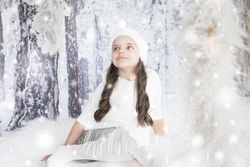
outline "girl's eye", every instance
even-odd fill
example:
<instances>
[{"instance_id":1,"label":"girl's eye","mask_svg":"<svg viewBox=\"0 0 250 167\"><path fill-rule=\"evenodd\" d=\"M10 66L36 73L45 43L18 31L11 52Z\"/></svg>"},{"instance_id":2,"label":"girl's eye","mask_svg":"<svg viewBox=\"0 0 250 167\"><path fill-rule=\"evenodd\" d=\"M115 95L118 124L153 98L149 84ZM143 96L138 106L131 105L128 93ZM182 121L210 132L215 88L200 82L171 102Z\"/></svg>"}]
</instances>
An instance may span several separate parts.
<instances>
[{"instance_id":1,"label":"girl's eye","mask_svg":"<svg viewBox=\"0 0 250 167\"><path fill-rule=\"evenodd\" d=\"M118 49L118 47L114 47L113 50L113 51L117 51Z\"/></svg>"},{"instance_id":2,"label":"girl's eye","mask_svg":"<svg viewBox=\"0 0 250 167\"><path fill-rule=\"evenodd\" d=\"M129 50L133 49L133 46L128 46L127 49Z\"/></svg>"}]
</instances>

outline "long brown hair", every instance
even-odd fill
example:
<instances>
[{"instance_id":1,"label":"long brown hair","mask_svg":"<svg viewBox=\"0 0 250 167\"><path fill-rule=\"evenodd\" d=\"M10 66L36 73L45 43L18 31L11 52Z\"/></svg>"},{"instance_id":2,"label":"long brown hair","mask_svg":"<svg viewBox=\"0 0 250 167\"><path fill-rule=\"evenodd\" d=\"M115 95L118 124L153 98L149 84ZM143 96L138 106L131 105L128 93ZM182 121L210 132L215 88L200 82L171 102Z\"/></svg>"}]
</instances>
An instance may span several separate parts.
<instances>
[{"instance_id":1,"label":"long brown hair","mask_svg":"<svg viewBox=\"0 0 250 167\"><path fill-rule=\"evenodd\" d=\"M136 87L137 97L136 110L138 114L137 118L139 125L143 126L148 125L152 125L153 121L148 112L150 105L148 96L146 92L147 78L145 67L143 63L140 58L140 60L135 69L136 79ZM106 76L106 82L103 91L101 95L101 98L99 102L99 107L97 111L95 111L94 117L97 122L100 122L102 119L108 112L111 107L110 102L110 97L117 81L119 75L117 66L116 68L113 63L111 63Z\"/></svg>"}]
</instances>

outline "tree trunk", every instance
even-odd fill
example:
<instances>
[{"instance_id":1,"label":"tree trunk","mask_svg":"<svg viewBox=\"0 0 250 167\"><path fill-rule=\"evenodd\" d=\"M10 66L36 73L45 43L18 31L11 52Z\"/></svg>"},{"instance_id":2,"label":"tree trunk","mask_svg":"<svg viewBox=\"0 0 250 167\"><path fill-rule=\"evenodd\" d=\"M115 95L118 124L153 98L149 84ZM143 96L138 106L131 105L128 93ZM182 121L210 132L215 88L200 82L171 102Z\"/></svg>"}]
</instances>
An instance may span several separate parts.
<instances>
[{"instance_id":1,"label":"tree trunk","mask_svg":"<svg viewBox=\"0 0 250 167\"><path fill-rule=\"evenodd\" d=\"M17 62L15 65L15 73L14 73L16 85L15 86L15 109L14 114L8 126L7 130L13 130L17 128L22 126L21 124L23 120L24 120L26 116L25 111L25 96L24 96L26 84L28 68L30 63L29 60L28 55L29 31L31 27L31 25L27 22L32 19L33 15L35 14L35 10L34 6L30 6L26 3L21 0L19 5L18 8L20 24L20 39L18 45L17 57L16 58Z\"/></svg>"},{"instance_id":2,"label":"tree trunk","mask_svg":"<svg viewBox=\"0 0 250 167\"><path fill-rule=\"evenodd\" d=\"M3 47L3 45L2 47L4 41L3 40L3 31L2 22L1 11L0 13L0 102L4 100L5 96L4 87L4 71L5 61L5 57L3 53L2 54Z\"/></svg>"},{"instance_id":3,"label":"tree trunk","mask_svg":"<svg viewBox=\"0 0 250 167\"><path fill-rule=\"evenodd\" d=\"M30 66L29 76L27 82L25 95L26 113L30 115L28 119L33 119L37 117L43 116L50 119L56 119L59 114L58 106L59 100L58 75L57 77L58 64L58 60L59 54L57 53L53 55L45 54L42 53L40 48L37 46L37 42L36 36L32 33L32 45L29 49L36 53L31 56L34 56L29 58L32 60L32 64Z\"/></svg>"},{"instance_id":4,"label":"tree trunk","mask_svg":"<svg viewBox=\"0 0 250 167\"><path fill-rule=\"evenodd\" d=\"M17 58L17 63L15 67L15 76L16 80L15 91L15 109L14 114L8 126L7 130L13 130L24 125L25 125L26 121L31 120L38 117L43 116L50 119L56 119L59 114L58 108L59 98L58 81L57 77L58 59L58 53L54 54L56 55L42 54L41 50L37 44L37 38L35 34L31 34L30 31L32 28L32 17L36 14L36 10L35 6L31 6L24 2L20 1L19 7L18 7L20 23L20 38L18 50L16 60Z\"/></svg>"},{"instance_id":5,"label":"tree trunk","mask_svg":"<svg viewBox=\"0 0 250 167\"><path fill-rule=\"evenodd\" d=\"M69 5L73 7L73 9L71 12L70 16L65 17L66 44L67 62L68 83L69 93L68 102L68 106L69 116L73 118L77 118L81 113L81 107L79 101L79 91L78 70L78 66L77 68L78 60L78 54L77 41L76 22L75 17L76 13L75 9L76 5L75 1L71 0L66 0L66 1Z\"/></svg>"},{"instance_id":6,"label":"tree trunk","mask_svg":"<svg viewBox=\"0 0 250 167\"><path fill-rule=\"evenodd\" d=\"M239 64L240 68L240 72L235 78L238 83L239 91L241 95L246 97L250 97L250 52L245 50L239 50L237 58L237 63ZM248 0L244 0L240 3L242 3L244 8L243 9L241 17L243 21L243 25L245 29L248 34L247 38L244 39L246 45L249 46L250 46L250 15L249 17L250 11L250 3Z\"/></svg>"},{"instance_id":7,"label":"tree trunk","mask_svg":"<svg viewBox=\"0 0 250 167\"><path fill-rule=\"evenodd\" d=\"M88 60L85 58L81 58L79 62L79 81L80 89L79 87L80 91L79 93L80 99L80 104L82 105L86 104L84 102L89 99L89 94L91 90L89 89L89 85L88 68L89 70Z\"/></svg>"}]
</instances>

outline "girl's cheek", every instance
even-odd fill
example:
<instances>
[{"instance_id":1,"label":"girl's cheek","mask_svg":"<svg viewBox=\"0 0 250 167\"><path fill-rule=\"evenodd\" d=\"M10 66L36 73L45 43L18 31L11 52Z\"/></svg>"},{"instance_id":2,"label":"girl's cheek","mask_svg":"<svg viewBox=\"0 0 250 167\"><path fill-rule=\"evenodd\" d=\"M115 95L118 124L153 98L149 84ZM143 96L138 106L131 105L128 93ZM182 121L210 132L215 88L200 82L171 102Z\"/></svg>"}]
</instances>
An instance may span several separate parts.
<instances>
[{"instance_id":1,"label":"girl's cheek","mask_svg":"<svg viewBox=\"0 0 250 167\"><path fill-rule=\"evenodd\" d=\"M113 51L112 55L112 59L113 58L117 57L117 53L116 55Z\"/></svg>"}]
</instances>

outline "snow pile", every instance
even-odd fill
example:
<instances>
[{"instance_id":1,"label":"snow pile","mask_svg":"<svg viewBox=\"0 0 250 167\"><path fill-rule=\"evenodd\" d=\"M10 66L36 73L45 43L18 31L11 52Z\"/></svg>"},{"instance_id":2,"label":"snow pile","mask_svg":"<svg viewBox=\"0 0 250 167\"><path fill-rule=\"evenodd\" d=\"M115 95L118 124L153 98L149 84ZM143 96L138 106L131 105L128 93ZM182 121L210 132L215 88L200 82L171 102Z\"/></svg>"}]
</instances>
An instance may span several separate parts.
<instances>
[{"instance_id":1,"label":"snow pile","mask_svg":"<svg viewBox=\"0 0 250 167\"><path fill-rule=\"evenodd\" d=\"M1 166L18 167L16 166L23 167L30 166L37 167L41 166L44 162L40 162L40 159L47 154L52 153L57 149L59 145L63 144L66 140L68 134L72 125L73 125L74 120L70 118L62 118L57 121L53 121L42 118L38 118L27 123L24 128L9 132L4 132L0 138L0 147L1 147L0 151L1 159L0 157Z\"/></svg>"}]
</instances>

